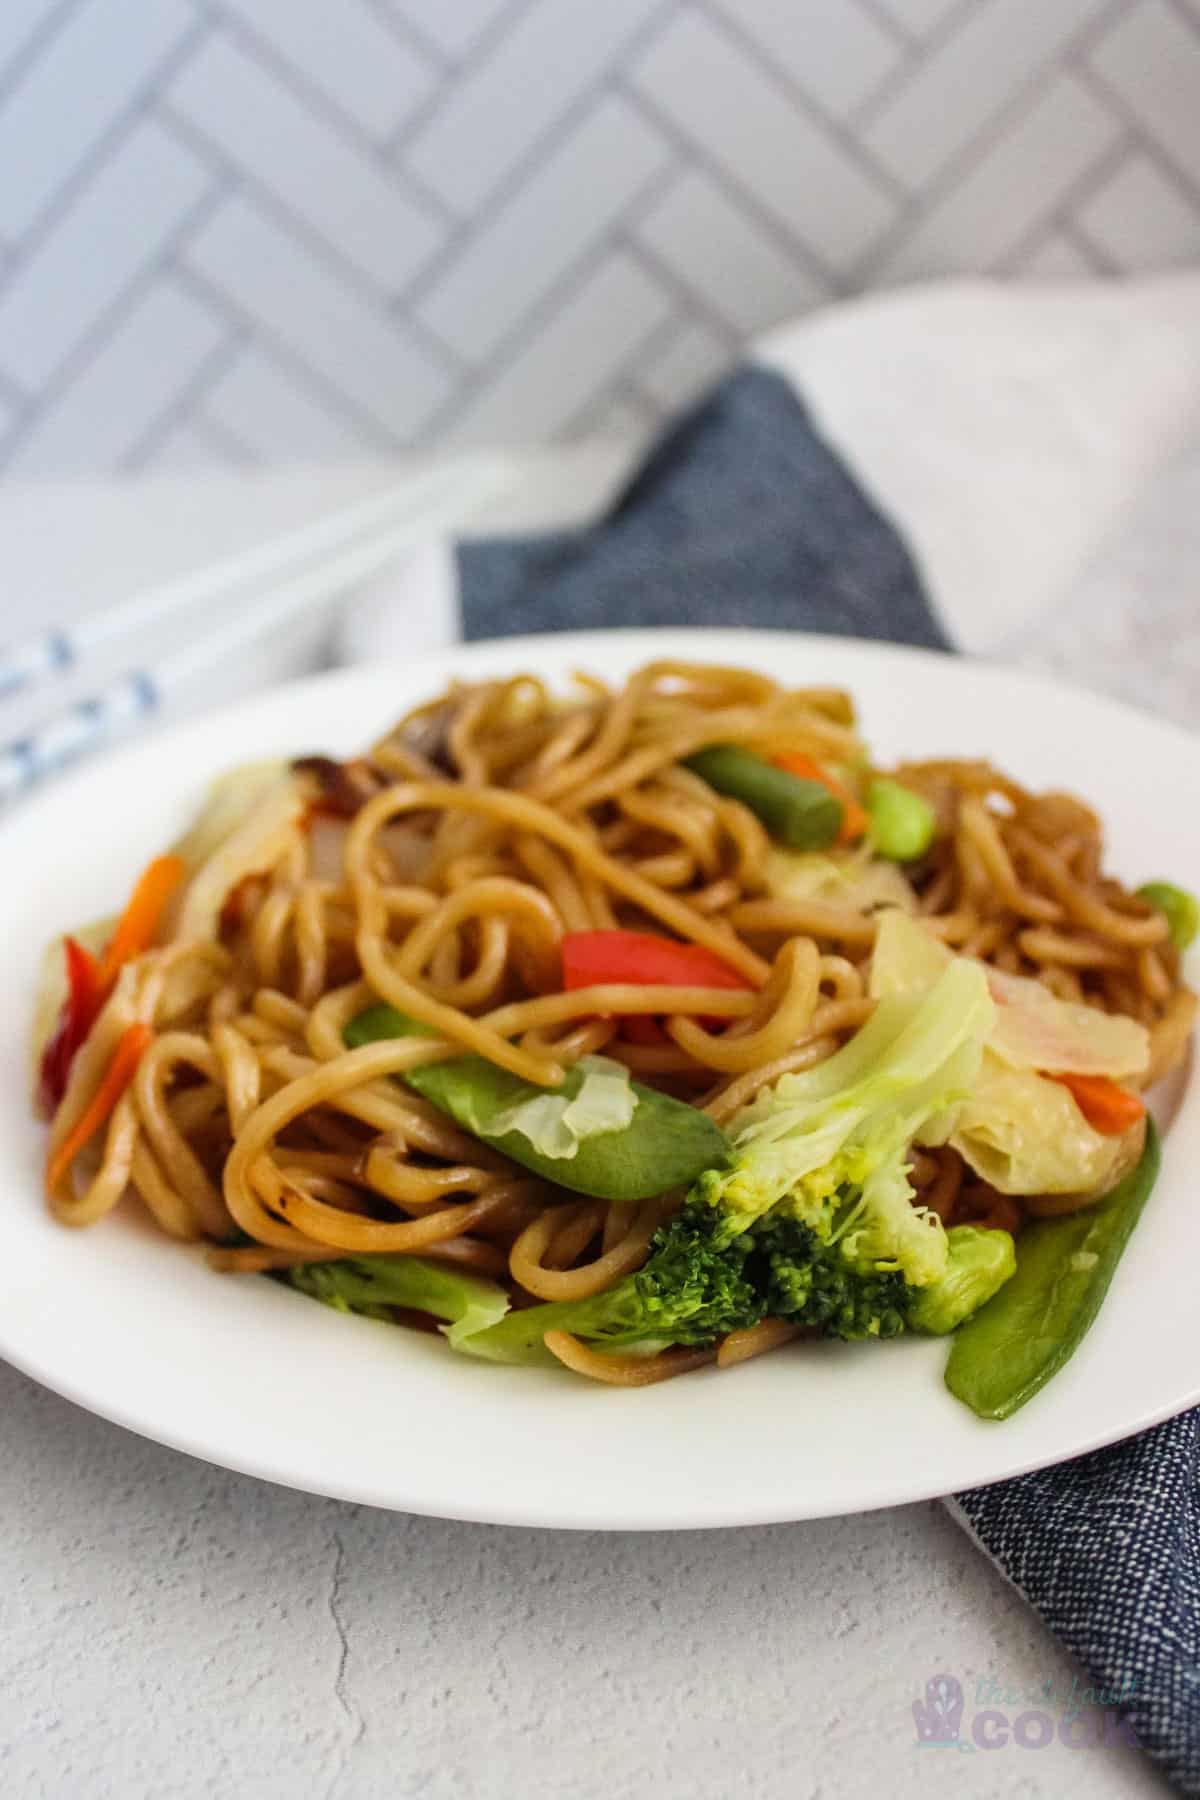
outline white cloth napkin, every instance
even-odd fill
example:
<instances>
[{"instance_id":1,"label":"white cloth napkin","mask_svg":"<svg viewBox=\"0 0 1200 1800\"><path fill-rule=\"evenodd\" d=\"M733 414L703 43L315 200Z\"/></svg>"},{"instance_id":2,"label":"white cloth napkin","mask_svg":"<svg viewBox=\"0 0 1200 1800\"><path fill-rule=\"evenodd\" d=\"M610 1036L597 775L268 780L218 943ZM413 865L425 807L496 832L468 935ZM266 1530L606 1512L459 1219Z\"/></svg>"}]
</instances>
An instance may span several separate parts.
<instances>
[{"instance_id":1,"label":"white cloth napkin","mask_svg":"<svg viewBox=\"0 0 1200 1800\"><path fill-rule=\"evenodd\" d=\"M912 288L827 309L774 331L756 347L755 357L794 383L827 439L905 536L950 636L965 651L1046 667L1187 718L1200 666L1200 272L1121 283L1008 284L971 280ZM345 612L336 645L341 660L360 661L444 645L458 636L456 577L450 545L442 539L370 585ZM512 493L469 529L504 531L581 522L600 513L640 448L630 443L587 459L564 451L553 487L551 457L513 466Z\"/></svg>"}]
</instances>

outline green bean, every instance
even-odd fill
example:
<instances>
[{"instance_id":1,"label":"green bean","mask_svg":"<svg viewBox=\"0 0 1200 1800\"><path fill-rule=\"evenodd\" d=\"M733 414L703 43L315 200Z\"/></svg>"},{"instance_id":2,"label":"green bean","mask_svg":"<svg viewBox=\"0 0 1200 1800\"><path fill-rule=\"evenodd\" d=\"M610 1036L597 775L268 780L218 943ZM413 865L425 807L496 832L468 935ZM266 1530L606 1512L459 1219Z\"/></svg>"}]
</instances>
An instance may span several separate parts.
<instances>
[{"instance_id":1,"label":"green bean","mask_svg":"<svg viewBox=\"0 0 1200 1800\"><path fill-rule=\"evenodd\" d=\"M843 809L841 801L822 783L790 773L734 745L714 745L685 759L685 765L720 793L739 801L758 817L774 840L799 851L827 848L837 840L842 825Z\"/></svg>"},{"instance_id":2,"label":"green bean","mask_svg":"<svg viewBox=\"0 0 1200 1800\"><path fill-rule=\"evenodd\" d=\"M934 811L918 793L890 779L880 778L871 784L866 797L870 841L877 852L890 860L901 862L913 861L924 855L933 841L936 822Z\"/></svg>"},{"instance_id":3,"label":"green bean","mask_svg":"<svg viewBox=\"0 0 1200 1800\"><path fill-rule=\"evenodd\" d=\"M1161 1159L1160 1141L1152 1121L1147 1119L1145 1144L1139 1162L1096 1208L1030 1224L1017 1239L1017 1271L997 1294L960 1328L951 1347L945 1374L947 1388L982 1418L1005 1419L1032 1398L1070 1358L1091 1326L1157 1176Z\"/></svg>"},{"instance_id":4,"label":"green bean","mask_svg":"<svg viewBox=\"0 0 1200 1800\"><path fill-rule=\"evenodd\" d=\"M1170 941L1174 948L1180 951L1186 950L1195 939L1200 928L1200 905L1190 892L1172 883L1160 881L1143 884L1137 891L1137 896L1164 914L1168 920Z\"/></svg>"},{"instance_id":5,"label":"green bean","mask_svg":"<svg viewBox=\"0 0 1200 1800\"><path fill-rule=\"evenodd\" d=\"M636 1104L628 1126L581 1140L573 1158L552 1158L540 1153L520 1131L490 1131L488 1123L524 1101L551 1093L573 1098L585 1080L581 1070L571 1070L558 1088L546 1089L528 1083L478 1056L469 1055L408 1070L403 1078L415 1091L466 1130L532 1172L568 1190L615 1201L637 1201L690 1185L706 1169L724 1166L731 1150L724 1134L701 1110L635 1082L631 1084ZM350 1048L396 1036L437 1034L388 1005L374 1005L350 1020L342 1035Z\"/></svg>"}]
</instances>

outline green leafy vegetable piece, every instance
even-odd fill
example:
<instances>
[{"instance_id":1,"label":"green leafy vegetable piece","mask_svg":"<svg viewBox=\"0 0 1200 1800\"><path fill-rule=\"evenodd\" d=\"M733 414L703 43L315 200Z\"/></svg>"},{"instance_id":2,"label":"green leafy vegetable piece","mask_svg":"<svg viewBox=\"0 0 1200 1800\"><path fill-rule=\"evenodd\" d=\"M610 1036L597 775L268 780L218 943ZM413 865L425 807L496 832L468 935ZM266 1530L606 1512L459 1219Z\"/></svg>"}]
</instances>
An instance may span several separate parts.
<instances>
[{"instance_id":1,"label":"green leafy vegetable piece","mask_svg":"<svg viewBox=\"0 0 1200 1800\"><path fill-rule=\"evenodd\" d=\"M828 1242L836 1235L846 1261L864 1270L897 1269L915 1286L939 1279L947 1263L946 1233L937 1217L915 1208L907 1171L909 1147L917 1132L932 1125L967 1092L976 1076L993 1014L984 969L958 958L921 997L897 996L880 1002L870 1020L842 1049L810 1071L782 1077L729 1125L735 1151L728 1169L707 1171L696 1186L696 1197L725 1210L732 1230L745 1229L777 1205Z\"/></svg>"},{"instance_id":2,"label":"green leafy vegetable piece","mask_svg":"<svg viewBox=\"0 0 1200 1800\"><path fill-rule=\"evenodd\" d=\"M575 1158L581 1143L588 1138L626 1129L631 1124L638 1103L626 1066L602 1056L583 1056L575 1066L583 1078L575 1098L539 1091L534 1099L525 1100L490 1123L494 1133L517 1131L527 1138L532 1148L554 1160Z\"/></svg>"},{"instance_id":3,"label":"green leafy vegetable piece","mask_svg":"<svg viewBox=\"0 0 1200 1800\"><path fill-rule=\"evenodd\" d=\"M635 1082L631 1084L637 1102L628 1126L581 1138L572 1158L545 1155L519 1130L497 1128L513 1117L515 1109L549 1094L576 1100L588 1073L574 1068L557 1089L542 1089L476 1056L463 1056L405 1071L404 1082L463 1128L538 1175L572 1191L616 1201L637 1201L692 1184L703 1170L726 1163L730 1149L724 1133L700 1110ZM376 1005L355 1016L342 1033L349 1047L398 1036L431 1035L430 1031L388 1005Z\"/></svg>"},{"instance_id":4,"label":"green leafy vegetable piece","mask_svg":"<svg viewBox=\"0 0 1200 1800\"><path fill-rule=\"evenodd\" d=\"M944 1378L951 1392L984 1419L1005 1419L1031 1399L1072 1356L1094 1321L1128 1241L1157 1177L1161 1160L1160 1142L1153 1122L1147 1118L1145 1146L1138 1164L1096 1208L1031 1224L1020 1235L1015 1273L995 1297L961 1327L952 1345Z\"/></svg>"}]
</instances>

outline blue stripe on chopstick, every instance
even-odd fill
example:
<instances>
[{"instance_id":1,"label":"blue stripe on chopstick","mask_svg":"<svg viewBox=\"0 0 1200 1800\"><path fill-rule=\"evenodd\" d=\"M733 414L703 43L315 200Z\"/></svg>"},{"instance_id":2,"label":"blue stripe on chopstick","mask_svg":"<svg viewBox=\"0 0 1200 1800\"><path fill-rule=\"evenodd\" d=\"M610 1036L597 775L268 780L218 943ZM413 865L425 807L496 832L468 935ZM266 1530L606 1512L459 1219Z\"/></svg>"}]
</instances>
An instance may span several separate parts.
<instances>
[{"instance_id":1,"label":"blue stripe on chopstick","mask_svg":"<svg viewBox=\"0 0 1200 1800\"><path fill-rule=\"evenodd\" d=\"M23 646L9 656L7 663L0 662L0 701L12 697L48 674L64 671L76 662L76 649L69 636L61 632L52 632Z\"/></svg>"}]
</instances>

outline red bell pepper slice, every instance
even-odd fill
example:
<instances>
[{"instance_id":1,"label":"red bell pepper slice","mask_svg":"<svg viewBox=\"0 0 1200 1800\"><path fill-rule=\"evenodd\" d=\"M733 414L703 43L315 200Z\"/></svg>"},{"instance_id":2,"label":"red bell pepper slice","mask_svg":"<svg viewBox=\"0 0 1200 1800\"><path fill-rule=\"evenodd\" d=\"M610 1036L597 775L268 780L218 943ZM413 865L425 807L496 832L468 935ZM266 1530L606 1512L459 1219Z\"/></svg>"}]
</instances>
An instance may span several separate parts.
<instances>
[{"instance_id":1,"label":"red bell pepper slice","mask_svg":"<svg viewBox=\"0 0 1200 1800\"><path fill-rule=\"evenodd\" d=\"M746 978L705 946L678 942L650 934L618 928L567 933L562 940L564 987L568 992L599 985L626 984L748 989L751 985Z\"/></svg>"},{"instance_id":2,"label":"red bell pepper slice","mask_svg":"<svg viewBox=\"0 0 1200 1800\"><path fill-rule=\"evenodd\" d=\"M63 939L68 989L55 1028L43 1051L39 1074L39 1101L45 1111L53 1112L61 1101L75 1054L87 1037L100 1006L99 967L96 958L69 935Z\"/></svg>"},{"instance_id":3,"label":"red bell pepper slice","mask_svg":"<svg viewBox=\"0 0 1200 1800\"><path fill-rule=\"evenodd\" d=\"M705 946L677 942L652 934L620 929L601 929L567 934L562 941L564 987L567 991L612 984L659 985L747 990L752 986L743 976ZM664 1032L652 1016L636 1014L622 1020L622 1034L636 1045L655 1045L664 1042Z\"/></svg>"}]
</instances>

